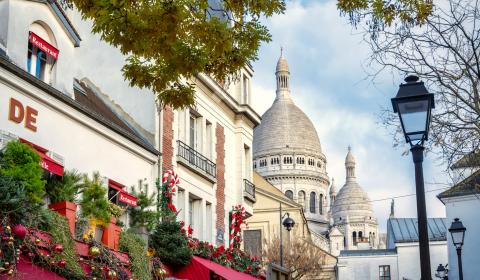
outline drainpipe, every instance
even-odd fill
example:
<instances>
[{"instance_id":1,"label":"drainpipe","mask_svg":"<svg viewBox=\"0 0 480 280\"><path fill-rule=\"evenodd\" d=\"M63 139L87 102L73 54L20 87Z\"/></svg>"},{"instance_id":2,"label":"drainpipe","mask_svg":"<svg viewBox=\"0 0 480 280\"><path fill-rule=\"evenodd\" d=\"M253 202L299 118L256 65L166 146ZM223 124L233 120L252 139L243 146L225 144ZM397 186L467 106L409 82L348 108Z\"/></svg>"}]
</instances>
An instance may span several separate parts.
<instances>
[{"instance_id":1,"label":"drainpipe","mask_svg":"<svg viewBox=\"0 0 480 280\"><path fill-rule=\"evenodd\" d=\"M157 167L157 180L161 180L163 166L163 140L162 142L163 134L163 107L162 103L158 100L157 107L158 117L159 121L158 126L158 149L159 151ZM157 188L157 212L161 211L160 210L160 197L161 195L160 188Z\"/></svg>"}]
</instances>

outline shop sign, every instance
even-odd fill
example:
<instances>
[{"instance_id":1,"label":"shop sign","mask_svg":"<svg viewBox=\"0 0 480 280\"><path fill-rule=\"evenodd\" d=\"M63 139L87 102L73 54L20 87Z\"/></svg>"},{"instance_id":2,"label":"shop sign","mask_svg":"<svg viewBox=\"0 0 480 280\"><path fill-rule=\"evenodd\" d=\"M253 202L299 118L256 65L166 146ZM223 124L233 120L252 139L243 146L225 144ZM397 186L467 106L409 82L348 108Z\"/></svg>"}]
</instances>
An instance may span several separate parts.
<instances>
[{"instance_id":1,"label":"shop sign","mask_svg":"<svg viewBox=\"0 0 480 280\"><path fill-rule=\"evenodd\" d=\"M121 191L120 193L119 191L118 202L124 203L131 206L136 207L137 205L137 198L134 197L128 194Z\"/></svg>"},{"instance_id":2,"label":"shop sign","mask_svg":"<svg viewBox=\"0 0 480 280\"><path fill-rule=\"evenodd\" d=\"M37 121L38 111L30 106L25 106L19 101L13 98L10 98L9 107L9 111L8 116L9 120L17 124L24 123L24 127L34 132L38 131L37 130L36 121Z\"/></svg>"},{"instance_id":3,"label":"shop sign","mask_svg":"<svg viewBox=\"0 0 480 280\"><path fill-rule=\"evenodd\" d=\"M39 36L35 34L36 33L30 31L29 34L29 42L37 47L51 57L56 60L57 60L59 52L59 50L54 47Z\"/></svg>"}]
</instances>

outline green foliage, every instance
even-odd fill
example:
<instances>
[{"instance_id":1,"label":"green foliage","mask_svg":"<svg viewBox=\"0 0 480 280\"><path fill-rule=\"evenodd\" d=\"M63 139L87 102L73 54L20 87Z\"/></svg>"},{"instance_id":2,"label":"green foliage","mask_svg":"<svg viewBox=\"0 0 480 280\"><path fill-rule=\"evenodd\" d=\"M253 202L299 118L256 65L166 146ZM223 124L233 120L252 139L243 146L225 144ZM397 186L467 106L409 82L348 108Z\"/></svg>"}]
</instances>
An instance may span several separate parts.
<instances>
[{"instance_id":1,"label":"green foliage","mask_svg":"<svg viewBox=\"0 0 480 280\"><path fill-rule=\"evenodd\" d=\"M82 191L82 199L80 200L81 212L82 217L90 219L97 219L106 225L110 222L112 216L111 211L107 197L107 191L103 184L100 174L98 172L94 172L91 179L86 175L83 176Z\"/></svg>"},{"instance_id":2,"label":"green foliage","mask_svg":"<svg viewBox=\"0 0 480 280\"><path fill-rule=\"evenodd\" d=\"M138 229L143 228L150 232L154 228L157 223L159 218L159 214L156 210L156 193L154 193L149 196L147 193L146 187L145 185L145 190L140 190L139 192L132 188L132 195L138 198L137 203L137 207L133 208L129 208L130 222L130 227ZM140 189L142 186L140 182Z\"/></svg>"},{"instance_id":3,"label":"green foliage","mask_svg":"<svg viewBox=\"0 0 480 280\"><path fill-rule=\"evenodd\" d=\"M219 81L224 81L235 77L239 70L251 61L256 60L260 44L272 40L268 30L261 22L261 18L285 12L285 0L265 0L247 1L225 0L218 4L209 0L177 0L173 1L155 0L124 1L92 0L71 0L85 19L93 20L93 33L99 33L104 41L118 48L122 54L129 56L123 68L124 77L129 81L130 85L152 90L162 104L177 108L194 104L194 93L193 86L185 81L190 80L200 73L204 73Z\"/></svg>"},{"instance_id":4,"label":"green foliage","mask_svg":"<svg viewBox=\"0 0 480 280\"><path fill-rule=\"evenodd\" d=\"M75 170L69 171L65 170L62 177L55 177L48 181L46 187L46 194L50 199L50 203L54 203L63 201L74 202L77 194L79 193L83 176L84 175L80 174Z\"/></svg>"},{"instance_id":5,"label":"green foliage","mask_svg":"<svg viewBox=\"0 0 480 280\"><path fill-rule=\"evenodd\" d=\"M397 24L403 27L409 27L424 24L433 11L433 0L396 0L392 1L376 0L337 0L337 7L343 14L348 15L350 22L355 26L363 20L365 20L373 36L384 28Z\"/></svg>"},{"instance_id":6,"label":"green foliage","mask_svg":"<svg viewBox=\"0 0 480 280\"><path fill-rule=\"evenodd\" d=\"M0 173L0 217L9 219L12 224L22 223L29 212L33 210L26 192L25 188L15 180Z\"/></svg>"},{"instance_id":7,"label":"green foliage","mask_svg":"<svg viewBox=\"0 0 480 280\"><path fill-rule=\"evenodd\" d=\"M53 244L61 244L63 247L63 252L57 255L57 260L62 259L66 261L66 265L65 270L69 273L68 275L71 280L72 277L77 278L84 276L84 272L79 263L79 258L76 252L75 245L74 241L70 232L69 224L66 218L53 211L49 209L42 209L40 215L41 223L38 228L47 232L51 235Z\"/></svg>"},{"instance_id":8,"label":"green foliage","mask_svg":"<svg viewBox=\"0 0 480 280\"><path fill-rule=\"evenodd\" d=\"M159 257L162 262L175 266L183 266L189 263L192 256L192 252L188 246L187 240L185 236L181 231L182 227L180 223L174 220L167 219L158 224L154 232L150 237L149 245L155 250L155 255Z\"/></svg>"},{"instance_id":9,"label":"green foliage","mask_svg":"<svg viewBox=\"0 0 480 280\"><path fill-rule=\"evenodd\" d=\"M146 280L150 279L151 271L149 264L150 261L146 254L146 250L145 249L146 245L144 241L138 236L133 233L127 231L123 231L120 235L119 246L120 246L120 250L128 253L130 257L132 265L131 269L133 276L141 280Z\"/></svg>"},{"instance_id":10,"label":"green foliage","mask_svg":"<svg viewBox=\"0 0 480 280\"><path fill-rule=\"evenodd\" d=\"M125 210L125 209L111 202L108 202L108 210L111 216L115 218L118 218L124 214Z\"/></svg>"},{"instance_id":11,"label":"green foliage","mask_svg":"<svg viewBox=\"0 0 480 280\"><path fill-rule=\"evenodd\" d=\"M43 204L43 197L45 193L45 181L42 179L44 171L40 165L40 156L28 145L15 140L7 144L6 148L0 156L0 174L11 177L25 188L29 200L32 205L39 205Z\"/></svg>"}]
</instances>

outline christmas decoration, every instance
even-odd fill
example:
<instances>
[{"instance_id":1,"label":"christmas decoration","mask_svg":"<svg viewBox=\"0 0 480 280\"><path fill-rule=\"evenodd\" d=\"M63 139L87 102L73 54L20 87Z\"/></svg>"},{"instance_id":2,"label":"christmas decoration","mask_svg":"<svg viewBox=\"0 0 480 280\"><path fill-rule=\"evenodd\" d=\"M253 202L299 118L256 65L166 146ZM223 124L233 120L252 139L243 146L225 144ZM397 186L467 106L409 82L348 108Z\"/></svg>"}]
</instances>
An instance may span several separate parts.
<instances>
[{"instance_id":1,"label":"christmas decoration","mask_svg":"<svg viewBox=\"0 0 480 280\"><path fill-rule=\"evenodd\" d=\"M11 231L16 237L20 239L24 239L27 234L27 230L23 225L19 224L16 224Z\"/></svg>"},{"instance_id":2,"label":"christmas decoration","mask_svg":"<svg viewBox=\"0 0 480 280\"><path fill-rule=\"evenodd\" d=\"M93 246L89 248L89 255L94 257L99 255L100 253L100 249L97 247Z\"/></svg>"},{"instance_id":3,"label":"christmas decoration","mask_svg":"<svg viewBox=\"0 0 480 280\"><path fill-rule=\"evenodd\" d=\"M236 249L240 248L241 242L241 227L243 223L245 226L249 226L248 225L246 221L246 215L245 208L240 205L236 205L238 206L234 206L231 215L231 220L232 220L230 228L230 248L234 248Z\"/></svg>"},{"instance_id":4,"label":"christmas decoration","mask_svg":"<svg viewBox=\"0 0 480 280\"><path fill-rule=\"evenodd\" d=\"M63 246L60 244L56 244L55 246L54 244L53 251L56 253L62 253L63 251Z\"/></svg>"}]
</instances>

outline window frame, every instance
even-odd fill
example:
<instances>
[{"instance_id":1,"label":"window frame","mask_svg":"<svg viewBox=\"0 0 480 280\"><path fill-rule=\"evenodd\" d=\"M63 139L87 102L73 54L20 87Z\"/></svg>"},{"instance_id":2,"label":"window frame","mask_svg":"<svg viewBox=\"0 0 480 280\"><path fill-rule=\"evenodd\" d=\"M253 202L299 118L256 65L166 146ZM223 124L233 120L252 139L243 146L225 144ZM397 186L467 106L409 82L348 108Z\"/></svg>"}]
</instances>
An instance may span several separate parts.
<instances>
[{"instance_id":1,"label":"window frame","mask_svg":"<svg viewBox=\"0 0 480 280\"><path fill-rule=\"evenodd\" d=\"M390 265L380 265L379 268L379 280L391 280L391 274Z\"/></svg>"}]
</instances>

